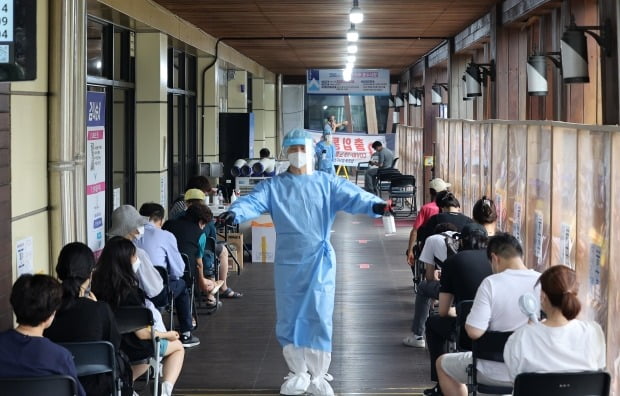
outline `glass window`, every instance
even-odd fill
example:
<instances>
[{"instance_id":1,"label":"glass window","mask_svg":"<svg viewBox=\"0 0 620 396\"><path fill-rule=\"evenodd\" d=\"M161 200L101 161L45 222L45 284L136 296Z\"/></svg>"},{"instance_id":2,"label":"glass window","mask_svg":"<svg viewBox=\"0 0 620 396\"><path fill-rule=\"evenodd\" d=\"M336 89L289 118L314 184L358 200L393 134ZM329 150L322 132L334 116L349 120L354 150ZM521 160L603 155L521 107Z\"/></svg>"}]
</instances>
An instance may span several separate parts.
<instances>
[{"instance_id":1,"label":"glass window","mask_svg":"<svg viewBox=\"0 0 620 396\"><path fill-rule=\"evenodd\" d=\"M87 74L92 76L103 77L108 77L104 71L107 67L105 53L105 49L107 40L105 40L105 25L89 19L87 26Z\"/></svg>"},{"instance_id":2,"label":"glass window","mask_svg":"<svg viewBox=\"0 0 620 396\"><path fill-rule=\"evenodd\" d=\"M378 133L382 134L386 133L387 125L387 120L389 109L389 102L388 104L389 98L386 96L375 96L375 105L376 115L377 121Z\"/></svg>"},{"instance_id":3,"label":"glass window","mask_svg":"<svg viewBox=\"0 0 620 396\"><path fill-rule=\"evenodd\" d=\"M368 132L367 123L366 110L363 96L349 96L350 105L351 109L352 132Z\"/></svg>"},{"instance_id":4,"label":"glass window","mask_svg":"<svg viewBox=\"0 0 620 396\"><path fill-rule=\"evenodd\" d=\"M307 93L305 104L305 128L315 130L322 130L328 116L334 115L337 121L345 120L345 107L344 96L336 95L308 95Z\"/></svg>"}]
</instances>

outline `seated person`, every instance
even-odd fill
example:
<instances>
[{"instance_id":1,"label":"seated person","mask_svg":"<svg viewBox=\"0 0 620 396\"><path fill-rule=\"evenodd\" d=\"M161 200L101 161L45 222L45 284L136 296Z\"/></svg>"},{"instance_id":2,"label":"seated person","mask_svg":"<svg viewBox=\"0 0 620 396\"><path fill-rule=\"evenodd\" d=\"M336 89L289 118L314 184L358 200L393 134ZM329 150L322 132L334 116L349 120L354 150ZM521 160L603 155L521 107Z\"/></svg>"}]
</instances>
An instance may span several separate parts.
<instances>
[{"instance_id":1,"label":"seated person","mask_svg":"<svg viewBox=\"0 0 620 396\"><path fill-rule=\"evenodd\" d=\"M189 291L183 278L185 269L185 263L177 247L177 240L173 234L161 228L165 213L163 206L156 203L146 203L141 206L139 213L150 220L144 227L144 236L136 242L136 246L145 250L154 266L158 266L166 269L168 273L168 286L174 297L174 305L179 321L182 342L188 347L198 345L196 342L197 338L190 333L193 328ZM165 295L164 303L159 305L155 299L156 305L165 306L169 297Z\"/></svg>"},{"instance_id":2,"label":"seated person","mask_svg":"<svg viewBox=\"0 0 620 396\"><path fill-rule=\"evenodd\" d=\"M530 372L571 372L601 370L606 367L606 358L605 337L599 324L592 321L583 321L575 318L580 313L581 305L577 296L578 288L575 271L563 265L555 265L546 270L540 277L538 282L541 287L540 297L541 307L546 316L546 321L535 323L530 323L515 331L506 344L504 351L504 359L512 381L519 373Z\"/></svg>"},{"instance_id":3,"label":"seated person","mask_svg":"<svg viewBox=\"0 0 620 396\"><path fill-rule=\"evenodd\" d=\"M441 212L429 218L420 228L417 233L417 238L419 246L422 248L426 240L429 236L434 234L434 230L437 225L443 223L449 223L454 224L459 232L460 232L465 224L473 222L471 218L461 213L460 203L453 193L445 190L438 193L436 197L436 203L440 211Z\"/></svg>"},{"instance_id":4,"label":"seated person","mask_svg":"<svg viewBox=\"0 0 620 396\"><path fill-rule=\"evenodd\" d=\"M43 337L44 330L50 326L54 319L55 314L62 302L62 287L58 281L47 275L33 275L28 274L20 276L13 286L10 297L10 301L18 324L16 328L0 333L0 377L34 377L54 375L67 375L73 377L76 382L79 396L87 395L78 379L72 355L68 350Z\"/></svg>"},{"instance_id":5,"label":"seated person","mask_svg":"<svg viewBox=\"0 0 620 396\"><path fill-rule=\"evenodd\" d=\"M267 148L263 148L259 151L259 155L260 159L267 158L271 157L270 156L270 150Z\"/></svg>"},{"instance_id":6,"label":"seated person","mask_svg":"<svg viewBox=\"0 0 620 396\"><path fill-rule=\"evenodd\" d=\"M59 255L56 270L57 276L62 282L62 303L55 316L55 320L49 328L45 330L44 335L55 343L97 341L109 341L119 352L121 336L118 331L113 313L107 303L97 301L91 290L91 277L95 264L93 252L87 245L79 242L73 242L64 246ZM112 376L108 373L104 374L80 377L80 381L89 396L102 395L109 395L114 392L114 384ZM124 360L117 355L118 367L126 367ZM131 388L131 382L127 381L126 387Z\"/></svg>"},{"instance_id":7,"label":"seated person","mask_svg":"<svg viewBox=\"0 0 620 396\"><path fill-rule=\"evenodd\" d=\"M533 270L528 269L523 262L523 250L518 240L512 235L505 233L499 233L489 239L487 250L487 256L491 262L494 274L485 278L480 285L475 296L472 308L466 320L465 329L470 339L475 340L481 337L487 330L505 332L514 331L527 323L528 318L518 309L518 300L523 293L531 292L534 288L538 292L537 280L540 274ZM443 394L454 396L458 395L465 396L468 394L466 384L468 376L467 369L472 362L471 352L444 354L438 358L436 365L440 388ZM513 386L505 363L481 360L477 364L477 378L479 383L500 386Z\"/></svg>"},{"instance_id":8,"label":"seated person","mask_svg":"<svg viewBox=\"0 0 620 396\"><path fill-rule=\"evenodd\" d=\"M446 352L447 341L455 338L457 322L454 311L451 306L465 300L474 300L477 290L483 279L492 274L491 265L486 253L488 238L483 226L475 223L469 223L463 227L460 237L460 247L458 253L446 259L442 264L442 273L440 281L439 304L439 311L437 315L430 316L426 323L426 342L430 357L431 369L431 380L437 382L436 362L438 357ZM440 395L441 391L438 385L433 388L426 390L424 395ZM428 240L427 246L432 243L435 236L431 236Z\"/></svg>"},{"instance_id":9,"label":"seated person","mask_svg":"<svg viewBox=\"0 0 620 396\"><path fill-rule=\"evenodd\" d=\"M447 259L446 237L452 237L456 232L456 228L453 224L447 223L442 223L437 226L435 230L436 234L429 237L420 255L420 259L425 265L426 272L424 280L420 282L415 298L414 315L411 329L412 333L403 339L403 344L407 346L423 348L426 346L423 336L425 332L425 323L428 317L433 299L438 299L440 286L439 279L439 275L441 268L437 263L442 263Z\"/></svg>"},{"instance_id":10,"label":"seated person","mask_svg":"<svg viewBox=\"0 0 620 396\"><path fill-rule=\"evenodd\" d=\"M205 195L205 198L203 198L203 203L207 204L208 202L204 201L207 194L211 193L212 187L208 179L204 176L199 175L190 178L187 183L186 187L184 191L187 191L191 189L197 189L203 191ZM181 216L187 208L185 197L185 193L177 197L170 208L168 216L168 219L175 219Z\"/></svg>"},{"instance_id":11,"label":"seated person","mask_svg":"<svg viewBox=\"0 0 620 396\"><path fill-rule=\"evenodd\" d=\"M127 239L122 237L112 237L106 244L97 263L92 282L92 289L99 299L108 303L113 311L124 306L136 306L145 307L146 298L144 292L139 288L136 273L141 264L136 254L136 246ZM163 358L162 396L170 396L174 385L182 369L184 358L184 346L179 340L179 334L175 331L158 331L159 326L156 321L155 336L160 337L160 354ZM145 359L154 356L151 330L147 327L132 333L122 335L121 348L129 357L132 362ZM148 370L148 364L137 364L132 367L134 380Z\"/></svg>"}]
</instances>

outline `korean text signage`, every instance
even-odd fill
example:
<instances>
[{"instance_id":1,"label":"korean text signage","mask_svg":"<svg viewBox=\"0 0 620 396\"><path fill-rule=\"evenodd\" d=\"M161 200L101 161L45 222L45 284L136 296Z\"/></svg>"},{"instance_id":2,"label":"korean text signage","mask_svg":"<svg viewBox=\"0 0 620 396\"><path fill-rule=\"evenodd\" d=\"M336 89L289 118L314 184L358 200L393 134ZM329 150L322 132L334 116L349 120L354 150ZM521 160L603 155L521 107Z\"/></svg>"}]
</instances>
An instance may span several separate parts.
<instances>
[{"instance_id":1,"label":"korean text signage","mask_svg":"<svg viewBox=\"0 0 620 396\"><path fill-rule=\"evenodd\" d=\"M350 95L364 95L387 96L390 94L390 81L389 70L385 69L353 69L352 76L350 81L343 81L343 69L307 69L307 81L306 85L308 94L327 94Z\"/></svg>"},{"instance_id":2,"label":"korean text signage","mask_svg":"<svg viewBox=\"0 0 620 396\"><path fill-rule=\"evenodd\" d=\"M87 184L86 189L87 243L97 256L104 247L105 226L104 222L105 206L105 106L106 95L102 92L89 92L87 93L86 112L87 121L86 138L86 164Z\"/></svg>"},{"instance_id":3,"label":"korean text signage","mask_svg":"<svg viewBox=\"0 0 620 396\"><path fill-rule=\"evenodd\" d=\"M386 146L385 136L381 135L358 135L347 133L342 134L333 134L332 141L336 150L336 157L334 160L334 165L356 166L360 162L369 162L375 151L372 147L373 142L378 141L382 142L382 146ZM322 132L309 132L312 136L316 144L321 138Z\"/></svg>"},{"instance_id":4,"label":"korean text signage","mask_svg":"<svg viewBox=\"0 0 620 396\"><path fill-rule=\"evenodd\" d=\"M36 35L36 0L0 0L0 81L9 81L32 80L36 79L36 48L37 44Z\"/></svg>"}]
</instances>

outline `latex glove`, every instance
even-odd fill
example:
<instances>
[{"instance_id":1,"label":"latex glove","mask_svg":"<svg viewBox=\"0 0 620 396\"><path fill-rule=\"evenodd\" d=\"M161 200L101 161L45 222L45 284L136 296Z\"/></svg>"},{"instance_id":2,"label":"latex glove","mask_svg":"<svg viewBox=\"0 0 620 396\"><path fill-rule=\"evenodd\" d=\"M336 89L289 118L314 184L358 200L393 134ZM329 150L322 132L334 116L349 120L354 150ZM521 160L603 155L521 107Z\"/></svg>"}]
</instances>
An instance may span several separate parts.
<instances>
[{"instance_id":1,"label":"latex glove","mask_svg":"<svg viewBox=\"0 0 620 396\"><path fill-rule=\"evenodd\" d=\"M389 200L388 201L381 203L377 203L373 204L372 209L374 214L382 215L388 212L393 213L392 208L392 202L393 201Z\"/></svg>"},{"instance_id":2,"label":"latex glove","mask_svg":"<svg viewBox=\"0 0 620 396\"><path fill-rule=\"evenodd\" d=\"M226 211L221 214L217 217L219 223L226 225L233 225L236 216L234 212L230 211Z\"/></svg>"}]
</instances>

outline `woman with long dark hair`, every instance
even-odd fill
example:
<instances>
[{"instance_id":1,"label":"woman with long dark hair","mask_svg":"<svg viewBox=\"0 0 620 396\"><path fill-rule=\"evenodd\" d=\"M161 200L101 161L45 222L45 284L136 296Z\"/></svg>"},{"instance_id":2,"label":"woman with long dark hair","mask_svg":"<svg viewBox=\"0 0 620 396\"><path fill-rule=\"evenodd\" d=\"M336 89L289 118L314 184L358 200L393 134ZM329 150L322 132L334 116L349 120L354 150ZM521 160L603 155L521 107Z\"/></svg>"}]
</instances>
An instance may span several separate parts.
<instances>
[{"instance_id":1,"label":"woman with long dark hair","mask_svg":"<svg viewBox=\"0 0 620 396\"><path fill-rule=\"evenodd\" d=\"M91 276L95 263L93 252L87 245L79 242L73 242L64 246L59 255L56 267L57 276L62 282L63 293L61 306L56 313L55 319L50 327L46 329L44 335L56 343L68 342L109 341L118 352L121 338L117 329L113 314L107 303L97 301L96 297L90 292ZM80 377L80 381L84 387L88 395L108 395L114 391L114 383L111 375L104 374Z\"/></svg>"},{"instance_id":2,"label":"woman with long dark hair","mask_svg":"<svg viewBox=\"0 0 620 396\"><path fill-rule=\"evenodd\" d=\"M504 351L504 358L512 380L520 373L527 372L572 372L603 369L606 363L605 350L605 338L601 328L596 322L576 319L581 309L581 304L577 296L578 288L575 271L563 265L555 265L546 270L540 277L539 281L541 288L541 307L547 318L544 322L530 323L519 329L508 339Z\"/></svg>"},{"instance_id":3,"label":"woman with long dark hair","mask_svg":"<svg viewBox=\"0 0 620 396\"><path fill-rule=\"evenodd\" d=\"M136 255L136 249L133 243L124 237L113 237L106 244L99 259L93 277L93 290L101 300L108 302L113 310L123 306L145 306L145 294L139 287L135 273L140 266L140 262ZM160 338L160 354L164 357L163 370L162 396L169 396L182 368L184 357L184 349L179 339L179 334L175 331L160 331L156 330L154 334ZM150 329L145 328L122 337L121 347L132 361L140 360L153 355ZM134 379L143 374L149 366L145 364L132 366Z\"/></svg>"}]
</instances>

